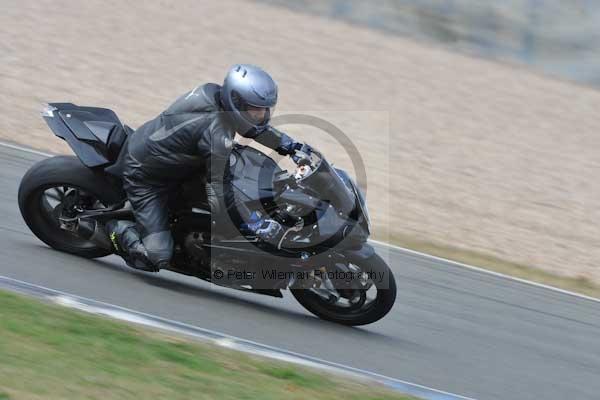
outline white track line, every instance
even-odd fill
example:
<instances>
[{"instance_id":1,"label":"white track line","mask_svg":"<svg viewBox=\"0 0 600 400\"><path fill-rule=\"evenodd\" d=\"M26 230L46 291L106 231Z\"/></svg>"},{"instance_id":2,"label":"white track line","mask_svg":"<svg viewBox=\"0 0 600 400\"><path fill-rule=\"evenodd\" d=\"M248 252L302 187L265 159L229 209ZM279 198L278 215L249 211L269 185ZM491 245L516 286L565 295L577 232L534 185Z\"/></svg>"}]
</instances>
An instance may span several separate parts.
<instances>
[{"instance_id":1,"label":"white track line","mask_svg":"<svg viewBox=\"0 0 600 400\"><path fill-rule=\"evenodd\" d=\"M389 377L383 375L306 355L203 328L141 312L52 289L7 277L0 276L0 287L34 297L52 301L61 305L89 313L104 315L115 319L185 335L211 342L217 345L282 361L319 369L365 381L377 382L400 392L427 400L474 400L474 399L409 382Z\"/></svg>"},{"instance_id":2,"label":"white track line","mask_svg":"<svg viewBox=\"0 0 600 400\"><path fill-rule=\"evenodd\" d=\"M30 153L47 157L51 157L55 155L56 154L47 153L39 151L29 148L4 142L0 142L0 146L1 146Z\"/></svg>"},{"instance_id":3,"label":"white track line","mask_svg":"<svg viewBox=\"0 0 600 400\"><path fill-rule=\"evenodd\" d=\"M380 246L386 247L400 251L406 254L409 254L437 261L464 268L481 273L490 275L504 279L521 283L575 297L591 301L600 303L600 299L563 289L504 274L492 271L479 267L443 258L394 245L374 240L369 241ZM48 157L54 156L54 154L46 153L29 148L0 141L0 146Z\"/></svg>"},{"instance_id":4,"label":"white track line","mask_svg":"<svg viewBox=\"0 0 600 400\"><path fill-rule=\"evenodd\" d=\"M521 283L575 297L591 301L600 303L600 299L592 297L582 294L551 286L524 279L504 274L479 267L451 260L421 252L382 242L374 240L369 240L370 242L383 247L387 247L408 254L413 255L432 260L441 262L470 270L504 279Z\"/></svg>"}]
</instances>

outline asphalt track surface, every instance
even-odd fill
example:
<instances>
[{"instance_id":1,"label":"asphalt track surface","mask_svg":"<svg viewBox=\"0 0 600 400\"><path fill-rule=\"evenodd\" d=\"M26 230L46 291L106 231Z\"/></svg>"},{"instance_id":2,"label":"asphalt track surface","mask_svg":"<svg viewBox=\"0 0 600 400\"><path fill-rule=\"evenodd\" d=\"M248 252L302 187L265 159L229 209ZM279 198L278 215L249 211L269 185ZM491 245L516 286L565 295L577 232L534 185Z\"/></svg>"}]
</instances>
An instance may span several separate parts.
<instances>
[{"instance_id":1,"label":"asphalt track surface","mask_svg":"<svg viewBox=\"0 0 600 400\"><path fill-rule=\"evenodd\" d=\"M343 327L317 319L298 305L289 293L278 299L221 288L202 281L168 272L149 274L130 270L116 257L88 260L54 251L35 238L21 219L17 203L18 184L27 168L43 157L0 146L0 240L0 275L148 313L404 380L478 399L600 399L600 303L465 268L443 261L406 253L398 249L379 247L378 252L392 265L398 286L397 304L388 316L380 322L361 328Z\"/></svg>"}]
</instances>

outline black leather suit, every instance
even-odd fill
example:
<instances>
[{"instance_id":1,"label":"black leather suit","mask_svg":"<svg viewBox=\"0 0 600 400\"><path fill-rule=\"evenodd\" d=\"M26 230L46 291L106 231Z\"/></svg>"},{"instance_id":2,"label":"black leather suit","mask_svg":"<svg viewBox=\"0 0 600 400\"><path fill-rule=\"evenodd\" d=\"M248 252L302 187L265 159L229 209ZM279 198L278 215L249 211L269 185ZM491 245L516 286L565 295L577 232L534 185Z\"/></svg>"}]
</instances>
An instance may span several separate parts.
<instances>
[{"instance_id":1,"label":"black leather suit","mask_svg":"<svg viewBox=\"0 0 600 400\"><path fill-rule=\"evenodd\" d=\"M180 97L166 110L157 117L140 126L129 140L123 176L125 190L132 205L138 226L139 235L146 250L148 259L154 266L163 266L171 259L173 251L173 241L169 227L168 212L168 197L184 179L205 174L208 185L207 190L212 214L220 214L234 206L242 219L247 219L249 211L243 206L234 202L230 186L229 157L235 134L235 129L226 112L222 110L220 99L220 85L209 83L198 87ZM293 140L288 136L273 129L269 129L254 137L257 142L280 152Z\"/></svg>"}]
</instances>

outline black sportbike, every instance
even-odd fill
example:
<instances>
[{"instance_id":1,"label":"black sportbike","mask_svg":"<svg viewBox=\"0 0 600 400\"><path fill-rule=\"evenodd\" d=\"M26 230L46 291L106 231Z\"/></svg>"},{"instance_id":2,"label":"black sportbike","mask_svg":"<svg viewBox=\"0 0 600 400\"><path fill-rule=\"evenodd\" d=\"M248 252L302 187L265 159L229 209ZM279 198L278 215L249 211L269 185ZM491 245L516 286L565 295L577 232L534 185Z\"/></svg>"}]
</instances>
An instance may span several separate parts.
<instances>
[{"instance_id":1,"label":"black sportbike","mask_svg":"<svg viewBox=\"0 0 600 400\"><path fill-rule=\"evenodd\" d=\"M284 231L276 241L268 242L252 236L221 234L214 224L207 204L205 184L192 179L183 183L170 203L169 214L176 249L169 270L196 277L224 286L282 298L281 290L289 288L294 297L309 311L321 318L347 325L362 325L372 323L384 317L394 305L396 286L391 270L367 241L370 231L370 222L363 194L346 172L331 166L319 152L305 144L292 158L296 165L291 172L280 168L276 161L254 148L235 144L229 160L236 200L243 202L258 215L272 217L282 224ZM61 155L45 159L32 166L21 181L18 197L20 210L27 225L38 238L55 249L87 258L103 257L114 253L111 241L103 226L110 219L135 220L122 185L123 160L129 137L135 131L121 123L115 113L109 109L79 106L69 103L51 103L41 113L54 134L69 143L76 156Z\"/></svg>"}]
</instances>

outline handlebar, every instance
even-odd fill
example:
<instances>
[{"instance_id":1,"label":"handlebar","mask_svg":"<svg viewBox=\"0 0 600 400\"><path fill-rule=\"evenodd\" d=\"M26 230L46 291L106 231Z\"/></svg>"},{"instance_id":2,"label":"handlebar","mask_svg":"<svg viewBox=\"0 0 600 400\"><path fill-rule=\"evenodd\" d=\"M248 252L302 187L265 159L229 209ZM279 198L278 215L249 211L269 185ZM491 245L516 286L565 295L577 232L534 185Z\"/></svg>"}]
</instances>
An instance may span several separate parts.
<instances>
[{"instance_id":1,"label":"handlebar","mask_svg":"<svg viewBox=\"0 0 600 400\"><path fill-rule=\"evenodd\" d=\"M311 158L313 151L312 147L304 142L299 149L295 149L294 153L291 157L295 164L299 166L306 165L310 165L312 162Z\"/></svg>"},{"instance_id":2,"label":"handlebar","mask_svg":"<svg viewBox=\"0 0 600 400\"><path fill-rule=\"evenodd\" d=\"M314 173L319 167L323 159L321 154L309 145L304 143L297 147L291 158L297 166L296 172L292 175L296 182L299 182L305 179Z\"/></svg>"}]
</instances>

